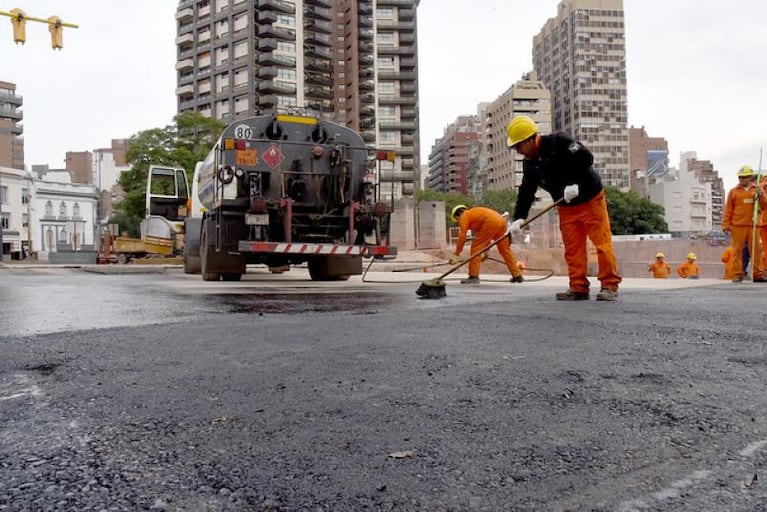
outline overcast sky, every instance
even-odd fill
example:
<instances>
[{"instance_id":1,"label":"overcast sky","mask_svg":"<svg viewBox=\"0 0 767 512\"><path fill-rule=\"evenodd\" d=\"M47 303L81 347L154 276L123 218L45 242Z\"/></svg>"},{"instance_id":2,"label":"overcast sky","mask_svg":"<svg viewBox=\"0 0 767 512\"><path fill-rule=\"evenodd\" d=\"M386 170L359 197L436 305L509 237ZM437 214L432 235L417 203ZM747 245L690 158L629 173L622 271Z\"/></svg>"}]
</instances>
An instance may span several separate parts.
<instances>
[{"instance_id":1,"label":"overcast sky","mask_svg":"<svg viewBox=\"0 0 767 512\"><path fill-rule=\"evenodd\" d=\"M64 50L53 51L46 25L28 22L26 45L13 45L10 22L0 19L0 80L17 84L17 94L23 95L25 162L63 168L65 152L109 147L112 138L126 138L141 130L169 125L175 112L175 0L0 0L0 10L7 11L17 7L40 19L56 15L81 27L64 31ZM767 16L767 0L624 0L626 31L629 125L644 126L649 135L669 140L671 166L678 166L681 151L696 151L699 159L711 160L728 187L734 185L736 169L746 163L758 167L760 148L767 145L767 32L763 29ZM457 116L476 113L477 103L494 100L532 67L532 39L549 17L555 17L558 0L422 0L418 12L419 81L422 158L424 163L433 142ZM761 166L767 169L767 154Z\"/></svg>"}]
</instances>

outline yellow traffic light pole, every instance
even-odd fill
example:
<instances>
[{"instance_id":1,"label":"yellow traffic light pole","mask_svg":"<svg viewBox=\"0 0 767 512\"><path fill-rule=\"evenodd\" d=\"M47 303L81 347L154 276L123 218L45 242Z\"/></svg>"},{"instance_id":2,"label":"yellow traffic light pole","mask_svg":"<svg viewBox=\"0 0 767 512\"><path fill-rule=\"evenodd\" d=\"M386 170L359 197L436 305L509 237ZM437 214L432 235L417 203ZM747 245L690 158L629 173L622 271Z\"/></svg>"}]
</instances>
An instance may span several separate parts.
<instances>
[{"instance_id":1,"label":"yellow traffic light pole","mask_svg":"<svg viewBox=\"0 0 767 512\"><path fill-rule=\"evenodd\" d=\"M0 11L0 15L9 17L13 27L14 37L14 42L18 44L24 44L26 40L26 22L29 21L44 23L48 25L51 36L51 44L53 49L63 49L63 27L75 28L79 28L78 25L64 22L57 16L52 16L46 19L30 16L20 9L16 8L8 12Z\"/></svg>"}]
</instances>

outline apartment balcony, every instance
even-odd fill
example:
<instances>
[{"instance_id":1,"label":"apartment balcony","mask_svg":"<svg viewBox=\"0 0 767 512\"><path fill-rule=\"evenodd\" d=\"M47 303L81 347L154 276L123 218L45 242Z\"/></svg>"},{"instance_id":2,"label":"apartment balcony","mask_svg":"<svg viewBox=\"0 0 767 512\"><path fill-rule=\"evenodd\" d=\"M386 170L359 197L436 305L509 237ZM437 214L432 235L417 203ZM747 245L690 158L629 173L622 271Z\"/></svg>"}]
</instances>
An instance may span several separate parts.
<instances>
[{"instance_id":1,"label":"apartment balcony","mask_svg":"<svg viewBox=\"0 0 767 512\"><path fill-rule=\"evenodd\" d=\"M400 92L405 95L410 94L414 94L417 92L417 88L415 84L413 83L402 83L400 86Z\"/></svg>"},{"instance_id":2,"label":"apartment balcony","mask_svg":"<svg viewBox=\"0 0 767 512\"><path fill-rule=\"evenodd\" d=\"M14 105L21 106L23 103L23 98L21 95L17 95L9 91L0 90L0 102L7 103Z\"/></svg>"},{"instance_id":3,"label":"apartment balcony","mask_svg":"<svg viewBox=\"0 0 767 512\"><path fill-rule=\"evenodd\" d=\"M375 89L375 81L373 80L364 80L359 83L358 87L360 91L374 91Z\"/></svg>"},{"instance_id":4,"label":"apartment balcony","mask_svg":"<svg viewBox=\"0 0 767 512\"><path fill-rule=\"evenodd\" d=\"M399 17L401 21L413 21L415 18L415 9L409 8L400 8L399 11Z\"/></svg>"},{"instance_id":5,"label":"apartment balcony","mask_svg":"<svg viewBox=\"0 0 767 512\"><path fill-rule=\"evenodd\" d=\"M194 91L194 86L191 84L186 84L188 85L181 86L177 88L175 92L178 97L182 97L189 96L193 95Z\"/></svg>"},{"instance_id":6,"label":"apartment balcony","mask_svg":"<svg viewBox=\"0 0 767 512\"><path fill-rule=\"evenodd\" d=\"M376 138L376 134L374 130L366 130L361 132L361 135L363 139L366 143L370 143L375 142Z\"/></svg>"},{"instance_id":7,"label":"apartment balcony","mask_svg":"<svg viewBox=\"0 0 767 512\"><path fill-rule=\"evenodd\" d=\"M23 112L20 110L18 110L14 107L8 107L0 105L0 118L11 119L17 121L21 121L23 118Z\"/></svg>"},{"instance_id":8,"label":"apartment balcony","mask_svg":"<svg viewBox=\"0 0 767 512\"><path fill-rule=\"evenodd\" d=\"M258 93L266 93L295 94L297 90L297 86L291 83L277 80L260 80L258 83Z\"/></svg>"},{"instance_id":9,"label":"apartment balcony","mask_svg":"<svg viewBox=\"0 0 767 512\"><path fill-rule=\"evenodd\" d=\"M371 80L373 80L375 75L374 73L374 69L371 67L361 67L359 70L359 74L358 74L360 81Z\"/></svg>"},{"instance_id":10,"label":"apartment balcony","mask_svg":"<svg viewBox=\"0 0 767 512\"><path fill-rule=\"evenodd\" d=\"M372 41L374 37L374 33L373 30L367 29L363 29L359 31L359 39L362 41Z\"/></svg>"},{"instance_id":11,"label":"apartment balcony","mask_svg":"<svg viewBox=\"0 0 767 512\"><path fill-rule=\"evenodd\" d=\"M332 40L331 36L327 34L323 34L315 32L311 32L309 33L305 33L304 40L304 44L311 44L323 46L328 48L332 46Z\"/></svg>"},{"instance_id":12,"label":"apartment balcony","mask_svg":"<svg viewBox=\"0 0 767 512\"><path fill-rule=\"evenodd\" d=\"M175 16L176 20L184 22L185 21L191 21L194 17L194 12L192 7L187 7L178 10Z\"/></svg>"},{"instance_id":13,"label":"apartment balcony","mask_svg":"<svg viewBox=\"0 0 767 512\"><path fill-rule=\"evenodd\" d=\"M329 88L325 87L313 86L309 86L305 88L305 93L307 97L317 98L322 99L333 99L333 91Z\"/></svg>"},{"instance_id":14,"label":"apartment balcony","mask_svg":"<svg viewBox=\"0 0 767 512\"><path fill-rule=\"evenodd\" d=\"M332 50L318 46L310 45L306 45L304 48L304 52L306 57L315 57L327 59L333 59L333 54Z\"/></svg>"},{"instance_id":15,"label":"apartment balcony","mask_svg":"<svg viewBox=\"0 0 767 512\"><path fill-rule=\"evenodd\" d=\"M313 58L306 58L305 61L305 69L312 71L316 71L330 73L332 70L332 65L330 61L326 60L319 59Z\"/></svg>"},{"instance_id":16,"label":"apartment balcony","mask_svg":"<svg viewBox=\"0 0 767 512\"><path fill-rule=\"evenodd\" d=\"M20 135L23 134L23 126L22 124L18 124L12 123L10 129L12 134L16 135ZM20 141L23 142L23 140Z\"/></svg>"},{"instance_id":17,"label":"apartment balcony","mask_svg":"<svg viewBox=\"0 0 767 512\"><path fill-rule=\"evenodd\" d=\"M262 66L267 65L271 65L281 67L285 67L292 68L296 66L296 58L291 56L278 55L271 53L263 53L258 55L258 64Z\"/></svg>"},{"instance_id":18,"label":"apartment balcony","mask_svg":"<svg viewBox=\"0 0 767 512\"><path fill-rule=\"evenodd\" d=\"M379 129L384 130L416 130L416 123L407 121L387 121L385 122L379 122Z\"/></svg>"},{"instance_id":19,"label":"apartment balcony","mask_svg":"<svg viewBox=\"0 0 767 512\"><path fill-rule=\"evenodd\" d=\"M332 77L328 74L321 73L305 72L305 83L308 85L316 85L329 88L333 85Z\"/></svg>"},{"instance_id":20,"label":"apartment balcony","mask_svg":"<svg viewBox=\"0 0 767 512\"><path fill-rule=\"evenodd\" d=\"M401 137L401 143L404 144L412 145L414 142L415 136L410 134L402 134Z\"/></svg>"},{"instance_id":21,"label":"apartment balcony","mask_svg":"<svg viewBox=\"0 0 767 512\"><path fill-rule=\"evenodd\" d=\"M332 11L326 8L313 6L306 6L306 9L304 13L304 19L315 19L333 22Z\"/></svg>"},{"instance_id":22,"label":"apartment balcony","mask_svg":"<svg viewBox=\"0 0 767 512\"><path fill-rule=\"evenodd\" d=\"M258 31L259 38L273 38L285 41L296 42L296 30L279 28L272 25L260 25Z\"/></svg>"},{"instance_id":23,"label":"apartment balcony","mask_svg":"<svg viewBox=\"0 0 767 512\"><path fill-rule=\"evenodd\" d=\"M398 80L411 81L415 80L417 76L415 72L407 71L393 71L387 70L385 71L379 71L378 78L382 80Z\"/></svg>"},{"instance_id":24,"label":"apartment balcony","mask_svg":"<svg viewBox=\"0 0 767 512\"><path fill-rule=\"evenodd\" d=\"M258 10L261 11L273 10L279 12L290 14L295 14L295 5L291 3L281 0L258 0Z\"/></svg>"},{"instance_id":25,"label":"apartment balcony","mask_svg":"<svg viewBox=\"0 0 767 512\"><path fill-rule=\"evenodd\" d=\"M360 115L363 116L375 116L376 112L375 106L373 105L365 105L360 107Z\"/></svg>"},{"instance_id":26,"label":"apartment balcony","mask_svg":"<svg viewBox=\"0 0 767 512\"><path fill-rule=\"evenodd\" d=\"M176 65L176 69L177 71L181 71L192 70L194 66L193 59L190 58L179 61Z\"/></svg>"},{"instance_id":27,"label":"apartment balcony","mask_svg":"<svg viewBox=\"0 0 767 512\"><path fill-rule=\"evenodd\" d=\"M363 54L371 54L373 53L375 48L373 43L371 42L364 41L360 40L358 48L360 53ZM380 54L380 49L379 52Z\"/></svg>"},{"instance_id":28,"label":"apartment balcony","mask_svg":"<svg viewBox=\"0 0 767 512\"><path fill-rule=\"evenodd\" d=\"M416 109L410 108L402 108L400 112L400 117L403 119L413 119L417 117L416 113Z\"/></svg>"},{"instance_id":29,"label":"apartment balcony","mask_svg":"<svg viewBox=\"0 0 767 512\"><path fill-rule=\"evenodd\" d=\"M415 35L414 33L403 33L402 31L399 35L399 41L401 45L410 45L414 44L416 40Z\"/></svg>"},{"instance_id":30,"label":"apartment balcony","mask_svg":"<svg viewBox=\"0 0 767 512\"><path fill-rule=\"evenodd\" d=\"M372 15L373 11L373 7L371 3L364 2L360 2L359 5L359 11L360 15Z\"/></svg>"},{"instance_id":31,"label":"apartment balcony","mask_svg":"<svg viewBox=\"0 0 767 512\"><path fill-rule=\"evenodd\" d=\"M312 109L319 112L328 112L333 110L333 105L331 100L322 100L314 98L307 98L307 106Z\"/></svg>"},{"instance_id":32,"label":"apartment balcony","mask_svg":"<svg viewBox=\"0 0 767 512\"><path fill-rule=\"evenodd\" d=\"M375 105L376 98L375 94L368 93L366 94L361 94L359 99L360 99L361 106L362 105Z\"/></svg>"},{"instance_id":33,"label":"apartment balcony","mask_svg":"<svg viewBox=\"0 0 767 512\"><path fill-rule=\"evenodd\" d=\"M271 24L276 23L277 19L277 13L273 11L261 11L257 13L257 23L260 25Z\"/></svg>"},{"instance_id":34,"label":"apartment balcony","mask_svg":"<svg viewBox=\"0 0 767 512\"><path fill-rule=\"evenodd\" d=\"M369 54L359 55L359 60L360 66L371 66L374 64L375 60L373 55Z\"/></svg>"},{"instance_id":35,"label":"apartment balcony","mask_svg":"<svg viewBox=\"0 0 767 512\"><path fill-rule=\"evenodd\" d=\"M331 34L333 29L331 23L327 21L321 20L316 20L306 19L304 26L308 31L313 31L318 33L327 34Z\"/></svg>"},{"instance_id":36,"label":"apartment balcony","mask_svg":"<svg viewBox=\"0 0 767 512\"><path fill-rule=\"evenodd\" d=\"M374 129L376 124L376 120L375 117L369 117L371 118L366 118L360 119L360 126L362 130L370 129Z\"/></svg>"},{"instance_id":37,"label":"apartment balcony","mask_svg":"<svg viewBox=\"0 0 767 512\"><path fill-rule=\"evenodd\" d=\"M359 18L358 19L358 24L362 27L367 27L372 28L374 25L374 20L372 16L367 14L360 14Z\"/></svg>"},{"instance_id":38,"label":"apartment balcony","mask_svg":"<svg viewBox=\"0 0 767 512\"><path fill-rule=\"evenodd\" d=\"M333 4L332 0L303 0L306 5L323 8L330 9L332 8Z\"/></svg>"},{"instance_id":39,"label":"apartment balcony","mask_svg":"<svg viewBox=\"0 0 767 512\"><path fill-rule=\"evenodd\" d=\"M175 40L176 45L179 46L190 45L194 43L194 38L193 33L189 32L178 36Z\"/></svg>"},{"instance_id":40,"label":"apartment balcony","mask_svg":"<svg viewBox=\"0 0 767 512\"><path fill-rule=\"evenodd\" d=\"M416 105L415 97L407 97L407 98L395 95L387 96L382 95L378 99L378 103L381 105Z\"/></svg>"},{"instance_id":41,"label":"apartment balcony","mask_svg":"<svg viewBox=\"0 0 767 512\"><path fill-rule=\"evenodd\" d=\"M259 38L258 43L258 47L259 51L273 51L277 49L278 43L276 39L272 38Z\"/></svg>"},{"instance_id":42,"label":"apartment balcony","mask_svg":"<svg viewBox=\"0 0 767 512\"><path fill-rule=\"evenodd\" d=\"M400 68L401 70L408 69L414 69L416 66L416 59L414 58L401 58L399 62L400 62Z\"/></svg>"}]
</instances>

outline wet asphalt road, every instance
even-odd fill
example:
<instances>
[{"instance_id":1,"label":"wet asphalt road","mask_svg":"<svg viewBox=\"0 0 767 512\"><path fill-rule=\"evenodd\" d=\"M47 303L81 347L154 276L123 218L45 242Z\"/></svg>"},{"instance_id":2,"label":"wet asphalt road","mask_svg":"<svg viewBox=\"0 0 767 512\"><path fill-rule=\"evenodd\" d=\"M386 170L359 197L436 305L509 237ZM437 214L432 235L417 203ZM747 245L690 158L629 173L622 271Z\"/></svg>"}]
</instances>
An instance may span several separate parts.
<instances>
[{"instance_id":1,"label":"wet asphalt road","mask_svg":"<svg viewBox=\"0 0 767 512\"><path fill-rule=\"evenodd\" d=\"M294 271L284 276L257 274L240 283L205 283L174 270L163 274L105 275L62 269L0 269L0 510L355 511L359 510L500 511L767 511L766 335L767 285L705 281L690 283L627 280L618 303L553 301L553 293L564 288L563 278L519 285L486 282L470 289L450 282L445 300L420 300L413 293L423 274L397 275L405 283L313 283Z\"/></svg>"}]
</instances>

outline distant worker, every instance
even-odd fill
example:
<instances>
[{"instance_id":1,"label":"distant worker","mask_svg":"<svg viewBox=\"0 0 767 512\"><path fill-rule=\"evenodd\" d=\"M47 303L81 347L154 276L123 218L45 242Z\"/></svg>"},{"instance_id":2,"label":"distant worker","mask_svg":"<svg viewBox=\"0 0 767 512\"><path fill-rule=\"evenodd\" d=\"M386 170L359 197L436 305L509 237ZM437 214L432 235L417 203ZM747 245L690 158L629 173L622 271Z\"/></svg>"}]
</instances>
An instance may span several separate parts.
<instances>
[{"instance_id":1,"label":"distant worker","mask_svg":"<svg viewBox=\"0 0 767 512\"><path fill-rule=\"evenodd\" d=\"M700 268L696 261L697 258L695 253L691 252L687 254L687 260L683 263L677 267L677 272L678 276L682 278L693 279L698 279L700 275Z\"/></svg>"},{"instance_id":2,"label":"distant worker","mask_svg":"<svg viewBox=\"0 0 767 512\"><path fill-rule=\"evenodd\" d=\"M473 235L470 251L472 255L479 252L493 242L503 237L508 233L507 223L503 216L494 210L482 206L469 208L465 205L457 205L451 212L451 219L459 224L460 230L459 237L456 243L455 253L450 257L450 264L455 265L461 262L461 255L469 229ZM512 276L510 280L513 283L522 283L524 279L508 242L502 241L495 246L505 263ZM471 260L468 265L468 278L461 280L461 284L478 284L480 280L480 271L482 260L487 258L478 257Z\"/></svg>"},{"instance_id":3,"label":"distant worker","mask_svg":"<svg viewBox=\"0 0 767 512\"><path fill-rule=\"evenodd\" d=\"M589 293L587 240L590 239L596 248L601 289L595 300L606 301L617 301L619 285L622 279L618 273L605 194L599 174L593 169L593 155L585 146L563 133L541 135L535 122L527 116L516 116L507 125L507 145L523 156L523 174L511 226L512 232L519 232L535 198L535 193L539 187L547 191L555 201L563 199L564 203L558 207L560 229L564 245L564 254L568 269L569 290L555 294L556 300L589 300Z\"/></svg>"},{"instance_id":4,"label":"distant worker","mask_svg":"<svg viewBox=\"0 0 767 512\"><path fill-rule=\"evenodd\" d=\"M722 253L720 258L724 266L724 270L723 279L730 280L734 277L734 251L732 246L728 246Z\"/></svg>"},{"instance_id":5,"label":"distant worker","mask_svg":"<svg viewBox=\"0 0 767 512\"><path fill-rule=\"evenodd\" d=\"M750 166L745 165L737 172L738 184L729 191L726 199L722 222L722 230L729 235L734 254L742 255L744 246L748 246L751 259L753 282L765 282L763 271L761 254L751 246L754 236L754 215L757 199L761 194L761 190L753 182L754 171ZM743 281L744 276L743 261L741 257L733 258L733 273L732 282L739 283Z\"/></svg>"},{"instance_id":6,"label":"distant worker","mask_svg":"<svg viewBox=\"0 0 767 512\"><path fill-rule=\"evenodd\" d=\"M670 265L665 261L665 254L659 251L656 255L656 260L649 264L648 271L653 273L653 278L669 278L672 270Z\"/></svg>"}]
</instances>

